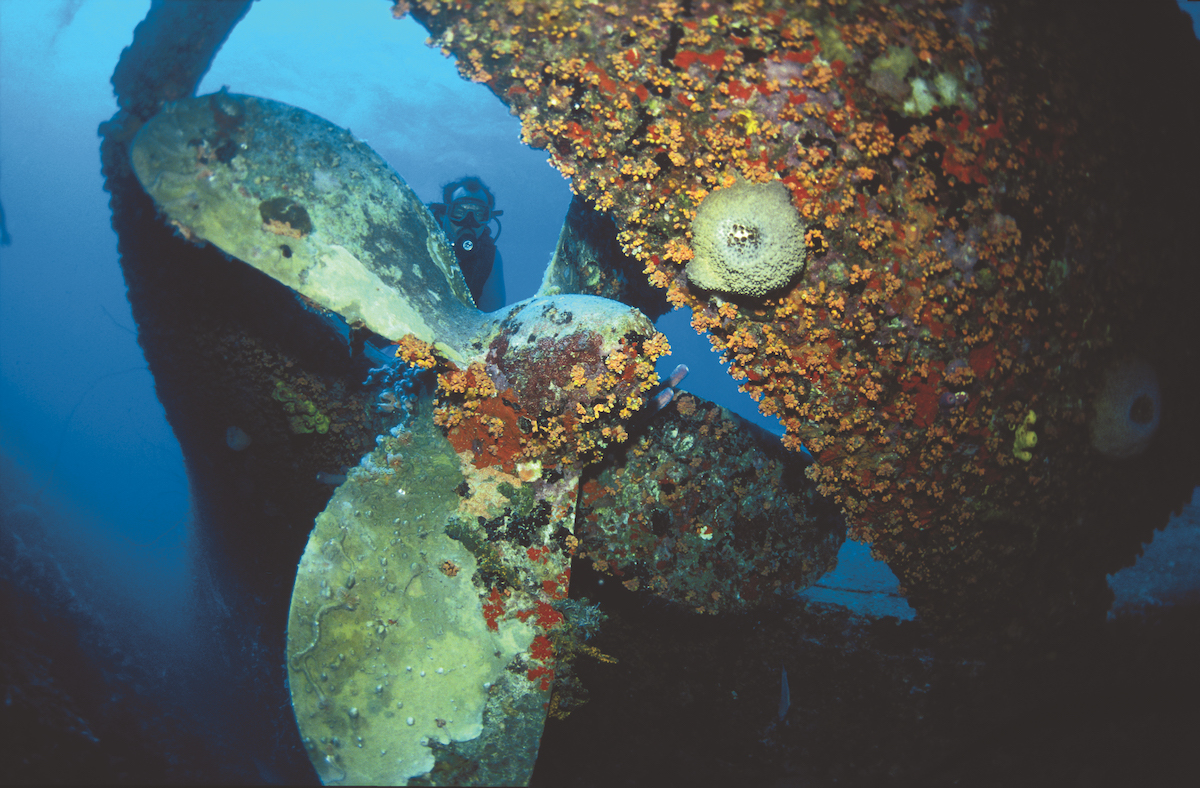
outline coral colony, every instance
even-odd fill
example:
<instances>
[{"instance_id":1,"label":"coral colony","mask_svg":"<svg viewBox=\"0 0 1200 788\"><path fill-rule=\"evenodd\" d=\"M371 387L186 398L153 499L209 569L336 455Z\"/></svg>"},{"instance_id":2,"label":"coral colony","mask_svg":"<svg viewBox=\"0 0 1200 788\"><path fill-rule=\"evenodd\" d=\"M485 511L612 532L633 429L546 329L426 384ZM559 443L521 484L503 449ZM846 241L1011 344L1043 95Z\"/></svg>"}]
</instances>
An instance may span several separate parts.
<instances>
[{"instance_id":1,"label":"coral colony","mask_svg":"<svg viewBox=\"0 0 1200 788\"><path fill-rule=\"evenodd\" d=\"M913 604L929 619L962 616L962 587L1009 572L997 555L1031 550L1038 530L1058 527L1041 513L1112 472L1105 458L1143 450L1158 418L1157 391L1149 361L1103 373L1114 354L1138 354L1132 324L1145 290L1126 291L1134 263L1106 227L1069 202L1088 198L1090 176L1112 153L1077 148L1078 121L1071 103L1046 100L1019 71L1020 43L994 40L993 11L945 2L905 5L780 2L475 3L427 0L396 4L395 15L410 13L432 32L431 43L454 55L465 78L485 84L521 118L525 142L545 150L576 191L616 219L624 249L676 306L685 306L762 410L783 420L786 446L813 452L809 476L850 518L850 534L895 569ZM1146 399L1128 420L1105 403L1136 393ZM1025 523L998 543L985 534L995 523Z\"/></svg>"}]
</instances>

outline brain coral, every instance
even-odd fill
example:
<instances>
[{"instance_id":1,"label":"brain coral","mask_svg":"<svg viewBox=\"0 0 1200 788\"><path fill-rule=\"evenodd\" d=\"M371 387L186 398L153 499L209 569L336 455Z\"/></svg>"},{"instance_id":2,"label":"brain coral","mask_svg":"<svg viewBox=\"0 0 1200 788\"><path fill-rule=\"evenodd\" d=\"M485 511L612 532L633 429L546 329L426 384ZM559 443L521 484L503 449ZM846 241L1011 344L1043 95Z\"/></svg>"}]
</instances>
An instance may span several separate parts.
<instances>
[{"instance_id":1,"label":"brain coral","mask_svg":"<svg viewBox=\"0 0 1200 788\"><path fill-rule=\"evenodd\" d=\"M1112 364L1105 372L1104 386L1095 400L1095 415L1091 427L1091 445L1107 457L1122 459L1134 456L1145 450L1159 425L1161 408L1161 398L1157 377L1153 367L1144 361L1136 359L1122 359Z\"/></svg>"},{"instance_id":2,"label":"brain coral","mask_svg":"<svg viewBox=\"0 0 1200 788\"><path fill-rule=\"evenodd\" d=\"M749 183L739 179L735 184L712 192L702 202L692 223L694 257L686 267L688 279L702 289L736 295L760 297L786 286L802 268L805 260L804 227L785 187L778 181L761 184Z\"/></svg>"}]
</instances>

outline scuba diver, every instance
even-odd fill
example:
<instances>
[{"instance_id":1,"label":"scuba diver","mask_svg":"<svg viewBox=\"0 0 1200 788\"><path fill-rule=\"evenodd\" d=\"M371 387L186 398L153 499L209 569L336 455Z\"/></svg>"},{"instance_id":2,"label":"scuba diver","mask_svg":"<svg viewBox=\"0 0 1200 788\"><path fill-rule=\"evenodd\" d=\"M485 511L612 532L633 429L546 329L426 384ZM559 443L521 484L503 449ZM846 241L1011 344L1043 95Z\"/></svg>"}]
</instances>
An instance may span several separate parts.
<instances>
[{"instance_id":1,"label":"scuba diver","mask_svg":"<svg viewBox=\"0 0 1200 788\"><path fill-rule=\"evenodd\" d=\"M498 217L504 212L494 209L495 197L479 177L467 176L445 185L443 189L443 203L430 203L429 208L444 230L453 247L458 262L477 306L482 312L492 312L504 306L506 302L502 262L496 243L502 229ZM493 221L497 222L496 236L492 238L489 225Z\"/></svg>"}]
</instances>

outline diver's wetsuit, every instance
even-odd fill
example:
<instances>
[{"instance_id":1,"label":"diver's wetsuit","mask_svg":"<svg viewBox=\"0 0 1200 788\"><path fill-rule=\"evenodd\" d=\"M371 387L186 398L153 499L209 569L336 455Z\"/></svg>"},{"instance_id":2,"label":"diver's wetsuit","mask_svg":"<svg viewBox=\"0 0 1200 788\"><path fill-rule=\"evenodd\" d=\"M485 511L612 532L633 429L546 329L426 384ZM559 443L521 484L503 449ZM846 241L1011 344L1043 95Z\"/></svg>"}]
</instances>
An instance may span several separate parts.
<instances>
[{"instance_id":1,"label":"diver's wetsuit","mask_svg":"<svg viewBox=\"0 0 1200 788\"><path fill-rule=\"evenodd\" d=\"M474 298L479 301L485 284L493 270L497 249L488 229L484 228L478 239L470 237L455 239L452 245L469 288Z\"/></svg>"}]
</instances>

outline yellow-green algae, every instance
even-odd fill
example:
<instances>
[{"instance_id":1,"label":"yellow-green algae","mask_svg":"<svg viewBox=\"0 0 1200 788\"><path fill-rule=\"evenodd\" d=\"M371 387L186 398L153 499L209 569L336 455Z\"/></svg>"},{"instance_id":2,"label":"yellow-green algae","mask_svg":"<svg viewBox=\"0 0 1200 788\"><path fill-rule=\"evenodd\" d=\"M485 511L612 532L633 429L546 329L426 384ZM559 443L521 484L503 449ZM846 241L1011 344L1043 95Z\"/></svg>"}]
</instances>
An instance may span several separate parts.
<instances>
[{"instance_id":1,"label":"yellow-green algae","mask_svg":"<svg viewBox=\"0 0 1200 788\"><path fill-rule=\"evenodd\" d=\"M298 570L289 619L287 661L294 708L306 747L324 782L396 784L431 771L436 760L432 747L479 738L490 691L518 699L526 693L544 694L504 670L533 641L534 627L517 619L499 619L495 632L489 628L475 583L476 559L468 547L445 533L463 502L455 491L464 480L459 460L425 408L406 435L388 440L352 472L317 519Z\"/></svg>"},{"instance_id":2,"label":"yellow-green algae","mask_svg":"<svg viewBox=\"0 0 1200 788\"><path fill-rule=\"evenodd\" d=\"M272 398L282 403L284 409L288 414L290 430L298 434L306 434L314 432L321 434L327 433L331 423L329 417L320 411L314 403L293 390L281 381L277 380Z\"/></svg>"}]
</instances>

